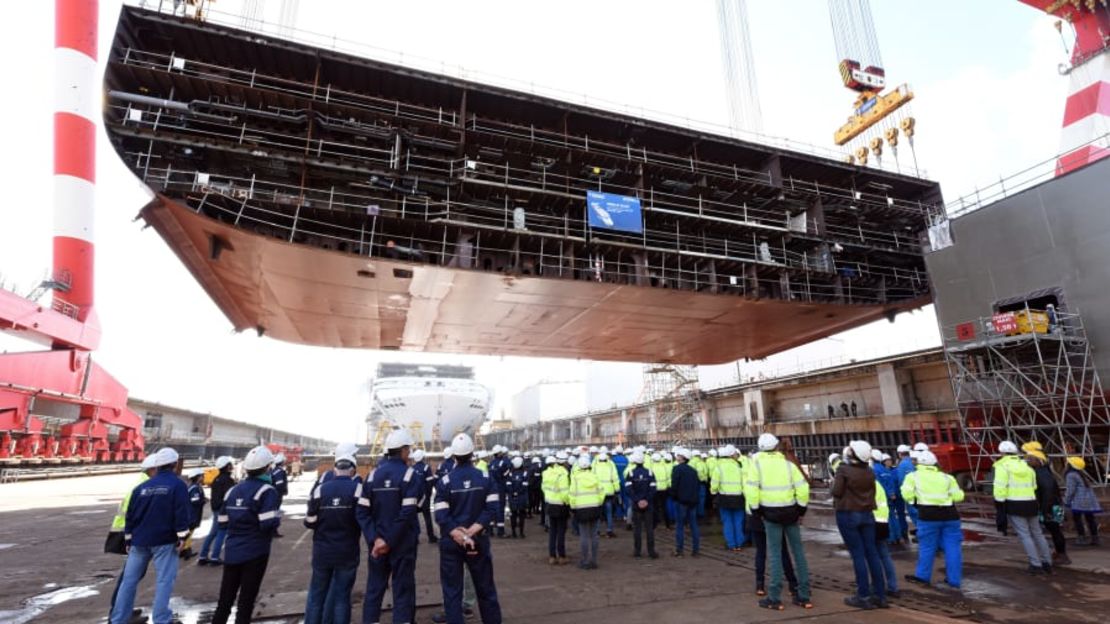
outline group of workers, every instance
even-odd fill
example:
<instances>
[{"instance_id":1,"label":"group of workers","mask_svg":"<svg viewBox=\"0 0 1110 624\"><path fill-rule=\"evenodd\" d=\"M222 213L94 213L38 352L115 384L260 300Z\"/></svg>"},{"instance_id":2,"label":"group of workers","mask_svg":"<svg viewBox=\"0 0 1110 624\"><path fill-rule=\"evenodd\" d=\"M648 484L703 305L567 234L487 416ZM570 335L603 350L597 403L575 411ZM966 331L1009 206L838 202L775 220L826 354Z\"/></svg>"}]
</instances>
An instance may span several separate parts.
<instances>
[{"instance_id":1,"label":"group of workers","mask_svg":"<svg viewBox=\"0 0 1110 624\"><path fill-rule=\"evenodd\" d=\"M615 537L614 523L622 520L633 534L633 557L659 558L654 533L659 524L675 529L673 557L685 557L687 529L692 557L702 550L699 522L716 508L727 550L755 547L755 591L760 607L782 611L784 580L795 606L812 609L810 578L800 527L810 503L809 480L798 464L782 452L776 436L764 432L749 455L730 445L702 452L680 445L670 449L585 447L522 453L497 445L487 454L463 433L455 437L434 471L406 429L398 429L387 436L384 455L364 479L357 474L357 444L339 445L333 468L321 474L311 490L304 525L313 531L312 574L305 609L305 624L350 622L352 593L365 539L369 554L362 622L379 622L386 588L392 589L394 623L414 621L416 603L415 570L422 515L429 543L437 544L444 611L432 620L461 624L476 604L484 624L501 622L493 569L490 537L525 538L525 520L537 514L547 533L548 564L567 565L566 532L571 529L579 538L581 570L597 570L600 536ZM112 528L128 557L112 598L110 624L128 624L142 615L133 608L136 588L153 560L157 577L152 616L154 624L172 622L169 604L179 559L194 555L189 542L207 503L213 511L213 525L200 549L199 564L224 568L214 623L227 623L234 604L236 624L250 621L281 520L281 502L289 492L282 459L261 446L251 450L241 464L246 476L236 483L231 458L218 458L210 497L206 499L197 468L177 477L178 454L167 447L145 459L140 483L124 498ZM943 550L945 586L959 590L962 579L960 504L965 494L924 443L897 447L898 461L861 439L829 457L830 486L838 529L851 556L857 589L844 603L860 609L885 608L899 590L890 547L907 544L915 533L919 551L915 570L904 579L930 586L936 553ZM1100 511L1081 458L1068 458L1067 497L1062 497L1040 445L1001 443L993 473L999 531L1016 531L1030 561L1029 573L1043 574L1068 561L1060 528L1064 508L1070 509L1084 543L1099 544L1095 514ZM1055 554L1049 549L1043 530L1053 536Z\"/></svg>"}]
</instances>

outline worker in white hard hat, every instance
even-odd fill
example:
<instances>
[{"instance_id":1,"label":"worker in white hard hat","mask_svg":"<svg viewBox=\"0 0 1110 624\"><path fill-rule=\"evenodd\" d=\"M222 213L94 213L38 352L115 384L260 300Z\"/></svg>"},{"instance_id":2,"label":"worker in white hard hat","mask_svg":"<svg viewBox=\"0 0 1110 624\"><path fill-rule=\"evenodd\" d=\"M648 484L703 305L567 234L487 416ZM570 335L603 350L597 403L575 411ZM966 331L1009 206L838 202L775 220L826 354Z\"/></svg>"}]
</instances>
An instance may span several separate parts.
<instances>
[{"instance_id":1,"label":"worker in white hard hat","mask_svg":"<svg viewBox=\"0 0 1110 624\"><path fill-rule=\"evenodd\" d=\"M434 507L436 518L443 538L439 541L440 559L440 576L445 613L442 621L452 624L463 624L465 620L463 603L464 583L464 567L468 569L476 591L481 619L484 624L500 624L502 618L494 580L491 543L486 529L500 501L491 479L471 464L475 446L468 435L460 432L452 441L453 455L458 465L453 471L438 481ZM394 618L394 622L412 622L411 614L407 619Z\"/></svg>"},{"instance_id":2,"label":"worker in white hard hat","mask_svg":"<svg viewBox=\"0 0 1110 624\"><path fill-rule=\"evenodd\" d=\"M771 566L768 595L758 602L760 607L776 610L784 609L781 598L783 575L780 544L784 535L795 560L795 569L799 582L798 593L793 600L794 604L806 609L812 608L808 566L802 543L799 522L807 511L809 500L809 484L799 468L779 451L779 439L771 433L762 433L757 440L758 451L745 473L745 499L750 513L763 521Z\"/></svg>"},{"instance_id":3,"label":"worker in white hard hat","mask_svg":"<svg viewBox=\"0 0 1110 624\"><path fill-rule=\"evenodd\" d=\"M543 473L542 484L547 519L548 537L549 565L563 565L567 563L565 539L570 511L569 505L570 473L567 463L570 456L564 451L558 451Z\"/></svg>"},{"instance_id":4,"label":"worker in white hard hat","mask_svg":"<svg viewBox=\"0 0 1110 624\"><path fill-rule=\"evenodd\" d=\"M748 538L744 524L745 509L744 492L744 466L737 449L733 445L729 444L717 451L718 456L715 471L711 476L710 490L717 502L717 506L722 526L726 549L739 552Z\"/></svg>"},{"instance_id":5,"label":"worker in white hard hat","mask_svg":"<svg viewBox=\"0 0 1110 624\"><path fill-rule=\"evenodd\" d=\"M683 447L675 449L676 462L672 470L671 483L671 495L675 511L675 546L674 557L684 557L684 548L685 526L689 524L691 536L691 555L697 557L700 553L700 532L697 519L697 511L700 483L697 471L689 463L692 453L689 449Z\"/></svg>"},{"instance_id":6,"label":"worker in white hard hat","mask_svg":"<svg viewBox=\"0 0 1110 624\"><path fill-rule=\"evenodd\" d=\"M217 566L222 565L222 555L223 547L226 537L226 527L221 526L218 520L218 516L222 510L227 493L236 483L232 473L234 469L234 464L232 458L228 456L220 456L214 464L218 471L210 486L211 527L202 544L198 559L198 566Z\"/></svg>"},{"instance_id":7,"label":"worker in white hard hat","mask_svg":"<svg viewBox=\"0 0 1110 624\"><path fill-rule=\"evenodd\" d=\"M910 540L909 509L904 500L900 495L901 489L907 475L915 471L915 465L911 455L912 448L908 445L902 444L896 448L897 460L894 470L895 483L898 494L897 498L892 500L891 508L890 543L896 548L903 548L909 544Z\"/></svg>"},{"instance_id":8,"label":"worker in white hard hat","mask_svg":"<svg viewBox=\"0 0 1110 624\"><path fill-rule=\"evenodd\" d=\"M598 569L597 561L599 536L599 524L603 514L603 505L606 492L598 477L588 454L582 454L577 461L577 470L571 473L569 497L570 507L579 528L581 558L578 567L584 570Z\"/></svg>"},{"instance_id":9,"label":"worker in white hard hat","mask_svg":"<svg viewBox=\"0 0 1110 624\"><path fill-rule=\"evenodd\" d=\"M642 534L646 532L647 552L650 559L657 559L658 555L655 547L654 522L652 509L655 501L656 480L654 474L644 466L645 460L644 451L634 449L630 458L631 462L625 472L624 487L628 494L630 502L634 541L634 558L642 558Z\"/></svg>"},{"instance_id":10,"label":"worker in white hard hat","mask_svg":"<svg viewBox=\"0 0 1110 624\"><path fill-rule=\"evenodd\" d=\"M624 485L625 481L625 473L629 466L629 460L622 445L619 444L613 448L610 460L615 468L617 473L617 493L614 500L614 515L625 520L626 525L626 529L631 529L631 519L628 494Z\"/></svg>"},{"instance_id":11,"label":"worker in white hard hat","mask_svg":"<svg viewBox=\"0 0 1110 624\"><path fill-rule=\"evenodd\" d=\"M288 486L288 475L285 466L285 457L283 453L279 452L274 455L273 465L270 472L270 482L278 493L279 497L278 504L280 508L285 496L287 496L289 491ZM274 530L273 538L279 538L283 537L279 530Z\"/></svg>"},{"instance_id":12,"label":"worker in white hard hat","mask_svg":"<svg viewBox=\"0 0 1110 624\"><path fill-rule=\"evenodd\" d=\"M827 462L829 471L829 478L830 484L838 469L842 463L842 453L834 452L829 455Z\"/></svg>"},{"instance_id":13,"label":"worker in white hard hat","mask_svg":"<svg viewBox=\"0 0 1110 624\"><path fill-rule=\"evenodd\" d=\"M917 508L919 552L915 573L904 577L909 581L925 585L931 584L935 556L938 548L943 549L945 557L945 574L947 586L959 590L962 579L962 530L959 513L955 505L964 500L964 493L953 477L939 470L936 456L927 450L920 452L914 472L907 476L900 491L907 504Z\"/></svg>"},{"instance_id":14,"label":"worker in white hard hat","mask_svg":"<svg viewBox=\"0 0 1110 624\"><path fill-rule=\"evenodd\" d=\"M450 446L448 445L443 451L443 459L436 468L435 472L436 482L455 468L455 464Z\"/></svg>"},{"instance_id":15,"label":"worker in white hard hat","mask_svg":"<svg viewBox=\"0 0 1110 624\"><path fill-rule=\"evenodd\" d=\"M873 449L866 440L853 440L844 454L844 462L836 473L831 488L838 529L852 560L856 584L855 594L844 598L845 605L860 609L889 608L886 597L885 573L879 556L876 541L876 522L875 517L877 484L874 471L869 467Z\"/></svg>"},{"instance_id":16,"label":"worker in white hard hat","mask_svg":"<svg viewBox=\"0 0 1110 624\"><path fill-rule=\"evenodd\" d=\"M362 483L354 479L357 473L357 462L354 452L334 456L333 478L326 482L315 484L310 493L304 524L313 534L313 543L311 565L312 573L305 609L305 624L320 624L324 622L350 622L351 594L356 578L360 561L361 531L357 516L358 501L362 491Z\"/></svg>"},{"instance_id":17,"label":"worker in white hard hat","mask_svg":"<svg viewBox=\"0 0 1110 624\"><path fill-rule=\"evenodd\" d=\"M415 567L419 534L418 512L425 485L407 463L415 440L407 428L397 428L386 437L384 458L369 476L360 498L357 513L364 537L371 548L364 602L363 622L379 622L386 588L392 587L394 622L411 622L415 614Z\"/></svg>"},{"instance_id":18,"label":"worker in white hard hat","mask_svg":"<svg viewBox=\"0 0 1110 624\"><path fill-rule=\"evenodd\" d=\"M545 457L540 454L535 454L526 464L526 468L529 472L529 505L526 518L530 519L537 515L540 518L539 525L546 526L543 511L542 476L545 466Z\"/></svg>"},{"instance_id":19,"label":"worker in white hard hat","mask_svg":"<svg viewBox=\"0 0 1110 624\"><path fill-rule=\"evenodd\" d=\"M606 537L615 538L613 519L617 509L617 496L620 489L619 475L615 465L605 451L599 451L593 463L594 472L603 490L605 497L603 505L603 519L606 524Z\"/></svg>"},{"instance_id":20,"label":"worker in white hard hat","mask_svg":"<svg viewBox=\"0 0 1110 624\"><path fill-rule=\"evenodd\" d=\"M876 527L878 532L883 534L879 540L883 543L879 555L882 560L889 558L889 549L886 547L894 542L893 534L898 532L897 527L899 520L896 515L890 513L894 508L895 503L900 497L898 489L896 472L893 467L890 455L873 448L872 457L872 469L887 508L886 519ZM892 588L891 584L887 583L888 590Z\"/></svg>"},{"instance_id":21,"label":"worker in white hard hat","mask_svg":"<svg viewBox=\"0 0 1110 624\"><path fill-rule=\"evenodd\" d=\"M437 478L431 469L425 462L425 453L423 449L417 449L411 453L410 457L416 478L420 480L423 485L420 504L420 512L424 520L428 543L433 545L438 539L435 534L434 523L431 513L431 500L434 495L434 486Z\"/></svg>"},{"instance_id":22,"label":"worker in white hard hat","mask_svg":"<svg viewBox=\"0 0 1110 624\"><path fill-rule=\"evenodd\" d=\"M191 515L186 484L177 476L178 453L172 448L163 448L158 451L151 463L155 465L153 476L133 488L125 518L124 537L128 556L110 620L111 624L127 624L132 618L137 589L150 563L155 563L156 585L152 608L152 621L169 622L172 617L169 603L178 569L178 554L189 531Z\"/></svg>"},{"instance_id":23,"label":"worker in white hard hat","mask_svg":"<svg viewBox=\"0 0 1110 624\"><path fill-rule=\"evenodd\" d=\"M510 539L525 538L525 522L529 501L530 472L521 456L517 455L510 458L510 470L505 482L503 497L508 505L510 514L511 532Z\"/></svg>"},{"instance_id":24,"label":"worker in white hard hat","mask_svg":"<svg viewBox=\"0 0 1110 624\"><path fill-rule=\"evenodd\" d=\"M1040 518L1041 510L1037 495L1038 487L1035 470L1020 456L1018 447L1014 442L1007 440L999 444L998 449L1001 456L993 465L992 489L995 506L997 527L1004 536L1009 528L1014 528L1029 561L1028 573L1035 575L1052 573L1052 551L1046 539Z\"/></svg>"},{"instance_id":25,"label":"worker in white hard hat","mask_svg":"<svg viewBox=\"0 0 1110 624\"><path fill-rule=\"evenodd\" d=\"M129 486L117 508L117 512L114 516L104 548L105 553L124 555L128 554L125 543L124 532L126 517L131 495L137 484L143 483L156 473L157 463L157 453L150 453L141 461L139 474L136 482ZM126 566L123 567L117 577L109 608L109 618L114 608ZM135 610L133 615L140 617L141 610Z\"/></svg>"},{"instance_id":26,"label":"worker in white hard hat","mask_svg":"<svg viewBox=\"0 0 1110 624\"><path fill-rule=\"evenodd\" d=\"M351 441L337 444L333 457L348 456L356 458L356 471L352 478L357 483L363 483L363 478L357 473L357 457L359 453L359 445ZM336 476L335 471L329 469L318 476L317 480L314 486L323 483L327 482Z\"/></svg>"},{"instance_id":27,"label":"worker in white hard hat","mask_svg":"<svg viewBox=\"0 0 1110 624\"><path fill-rule=\"evenodd\" d=\"M912 463L914 472L921 452L928 451L928 447L924 442L919 442L914 444L909 453L909 457ZM911 523L913 528L908 528L908 534L913 537L918 532L916 528L918 523L917 510L914 506L907 506L907 514ZM899 489L902 489L900 484Z\"/></svg>"},{"instance_id":28,"label":"worker in white hard hat","mask_svg":"<svg viewBox=\"0 0 1110 624\"><path fill-rule=\"evenodd\" d=\"M186 470L183 474L188 484L189 505L192 511L189 528L189 533L184 540L179 556L186 561L197 555L192 548L192 534L200 525L203 519L204 509L207 499L204 492L203 483L204 469L197 467Z\"/></svg>"},{"instance_id":29,"label":"worker in white hard hat","mask_svg":"<svg viewBox=\"0 0 1110 624\"><path fill-rule=\"evenodd\" d=\"M497 537L502 538L506 537L505 528L505 510L507 502L506 494L507 482L511 469L511 461L508 455L508 448L497 444L493 449L494 457L488 466L488 473L494 484L496 492L500 498L493 522Z\"/></svg>"},{"instance_id":30,"label":"worker in white hard hat","mask_svg":"<svg viewBox=\"0 0 1110 624\"><path fill-rule=\"evenodd\" d=\"M246 478L228 491L219 519L227 531L222 580L217 605L212 622L219 624L227 624L233 604L239 613L252 614L270 556L272 539L280 524L279 494L269 481L275 456L266 446L257 446L249 451L241 465L246 471Z\"/></svg>"}]
</instances>

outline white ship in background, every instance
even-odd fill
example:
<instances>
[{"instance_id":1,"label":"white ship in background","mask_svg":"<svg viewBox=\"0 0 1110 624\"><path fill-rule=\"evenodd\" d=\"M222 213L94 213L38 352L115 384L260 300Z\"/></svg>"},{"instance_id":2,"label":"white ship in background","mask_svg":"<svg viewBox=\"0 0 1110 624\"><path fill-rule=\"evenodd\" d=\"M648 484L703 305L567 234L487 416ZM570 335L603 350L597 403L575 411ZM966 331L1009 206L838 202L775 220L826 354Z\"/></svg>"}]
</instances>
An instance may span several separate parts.
<instances>
[{"instance_id":1,"label":"white ship in background","mask_svg":"<svg viewBox=\"0 0 1110 624\"><path fill-rule=\"evenodd\" d=\"M440 443L447 444L458 432L476 433L487 415L492 398L490 389L476 381L472 367L452 365L428 365L393 363L381 363L378 367L377 373L371 384L371 410L367 420L368 439L372 444L381 426L406 427L421 430L426 444L432 443L433 434L438 433Z\"/></svg>"}]
</instances>

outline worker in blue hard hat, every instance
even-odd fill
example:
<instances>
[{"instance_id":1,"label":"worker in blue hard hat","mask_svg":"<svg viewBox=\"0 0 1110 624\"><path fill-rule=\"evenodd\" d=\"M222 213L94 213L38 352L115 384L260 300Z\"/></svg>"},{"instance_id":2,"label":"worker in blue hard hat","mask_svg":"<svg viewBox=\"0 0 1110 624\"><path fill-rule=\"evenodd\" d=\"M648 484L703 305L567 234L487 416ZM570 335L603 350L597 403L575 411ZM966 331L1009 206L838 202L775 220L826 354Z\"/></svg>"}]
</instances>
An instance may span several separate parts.
<instances>
[{"instance_id":1,"label":"worker in blue hard hat","mask_svg":"<svg viewBox=\"0 0 1110 624\"><path fill-rule=\"evenodd\" d=\"M357 463L353 454L336 456L333 471L335 476L327 482L315 485L310 494L304 525L313 532L312 572L305 610L304 624L320 624L324 622L346 624L350 623L351 593L356 579L360 558L360 532L356 511L362 491L362 484L354 480Z\"/></svg>"},{"instance_id":2,"label":"worker in blue hard hat","mask_svg":"<svg viewBox=\"0 0 1110 624\"><path fill-rule=\"evenodd\" d=\"M257 446L249 451L242 464L248 477L228 491L218 522L227 530L223 571L218 602L212 620L213 624L226 624L233 604L236 608L236 624L244 624L250 621L263 578L267 569L273 537L281 522L279 510L280 500L278 493L271 483L271 470L274 459L272 452L264 446Z\"/></svg>"},{"instance_id":3,"label":"worker in blue hard hat","mask_svg":"<svg viewBox=\"0 0 1110 624\"><path fill-rule=\"evenodd\" d=\"M486 528L497 511L496 507L501 500L491 479L473 465L474 443L468 435L460 433L452 440L451 447L458 466L452 472L440 479L437 485L434 509L442 537L439 542L440 558L440 576L445 612L444 622L448 624L464 624L465 618L463 605L464 567L469 570L477 596L479 610L483 624L500 624L502 619L494 578L491 542ZM411 618L402 621L395 617L394 622L412 622Z\"/></svg>"},{"instance_id":4,"label":"worker in blue hard hat","mask_svg":"<svg viewBox=\"0 0 1110 624\"><path fill-rule=\"evenodd\" d=\"M154 476L135 487L132 492L125 519L124 536L128 557L110 620L111 624L128 624L133 616L133 607L138 586L152 560L155 566L156 586L152 608L152 621L160 623L171 621L172 615L169 604L178 569L178 554L189 529L192 513L189 504L186 484L177 476L178 453L170 447L157 451L153 462L156 466Z\"/></svg>"},{"instance_id":5,"label":"worker in blue hard hat","mask_svg":"<svg viewBox=\"0 0 1110 624\"><path fill-rule=\"evenodd\" d=\"M359 500L358 517L365 538L371 550L368 565L369 572L365 594L363 614L363 622L379 622L385 590L391 585L393 598L393 620L397 623L413 621L416 606L415 583L415 568L419 536L418 511L424 485L407 463L414 440L407 429L397 429L388 435L385 444L386 456L369 477Z\"/></svg>"}]
</instances>

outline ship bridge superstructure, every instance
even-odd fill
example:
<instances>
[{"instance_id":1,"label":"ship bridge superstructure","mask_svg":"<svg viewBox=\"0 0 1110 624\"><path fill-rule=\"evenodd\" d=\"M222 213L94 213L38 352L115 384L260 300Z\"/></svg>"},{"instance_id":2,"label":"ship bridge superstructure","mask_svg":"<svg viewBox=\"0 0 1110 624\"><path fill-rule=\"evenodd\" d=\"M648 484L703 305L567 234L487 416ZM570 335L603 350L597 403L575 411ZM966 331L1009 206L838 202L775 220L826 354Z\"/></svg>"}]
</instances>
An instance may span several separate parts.
<instances>
[{"instance_id":1,"label":"ship bridge superstructure","mask_svg":"<svg viewBox=\"0 0 1110 624\"><path fill-rule=\"evenodd\" d=\"M296 343L343 347L702 364L761 357L924 304L931 299L921 243L927 215L941 203L940 187L932 181L399 66L211 23L125 6L106 71L105 127L121 159L155 194L141 215L168 243L236 328Z\"/></svg>"}]
</instances>

